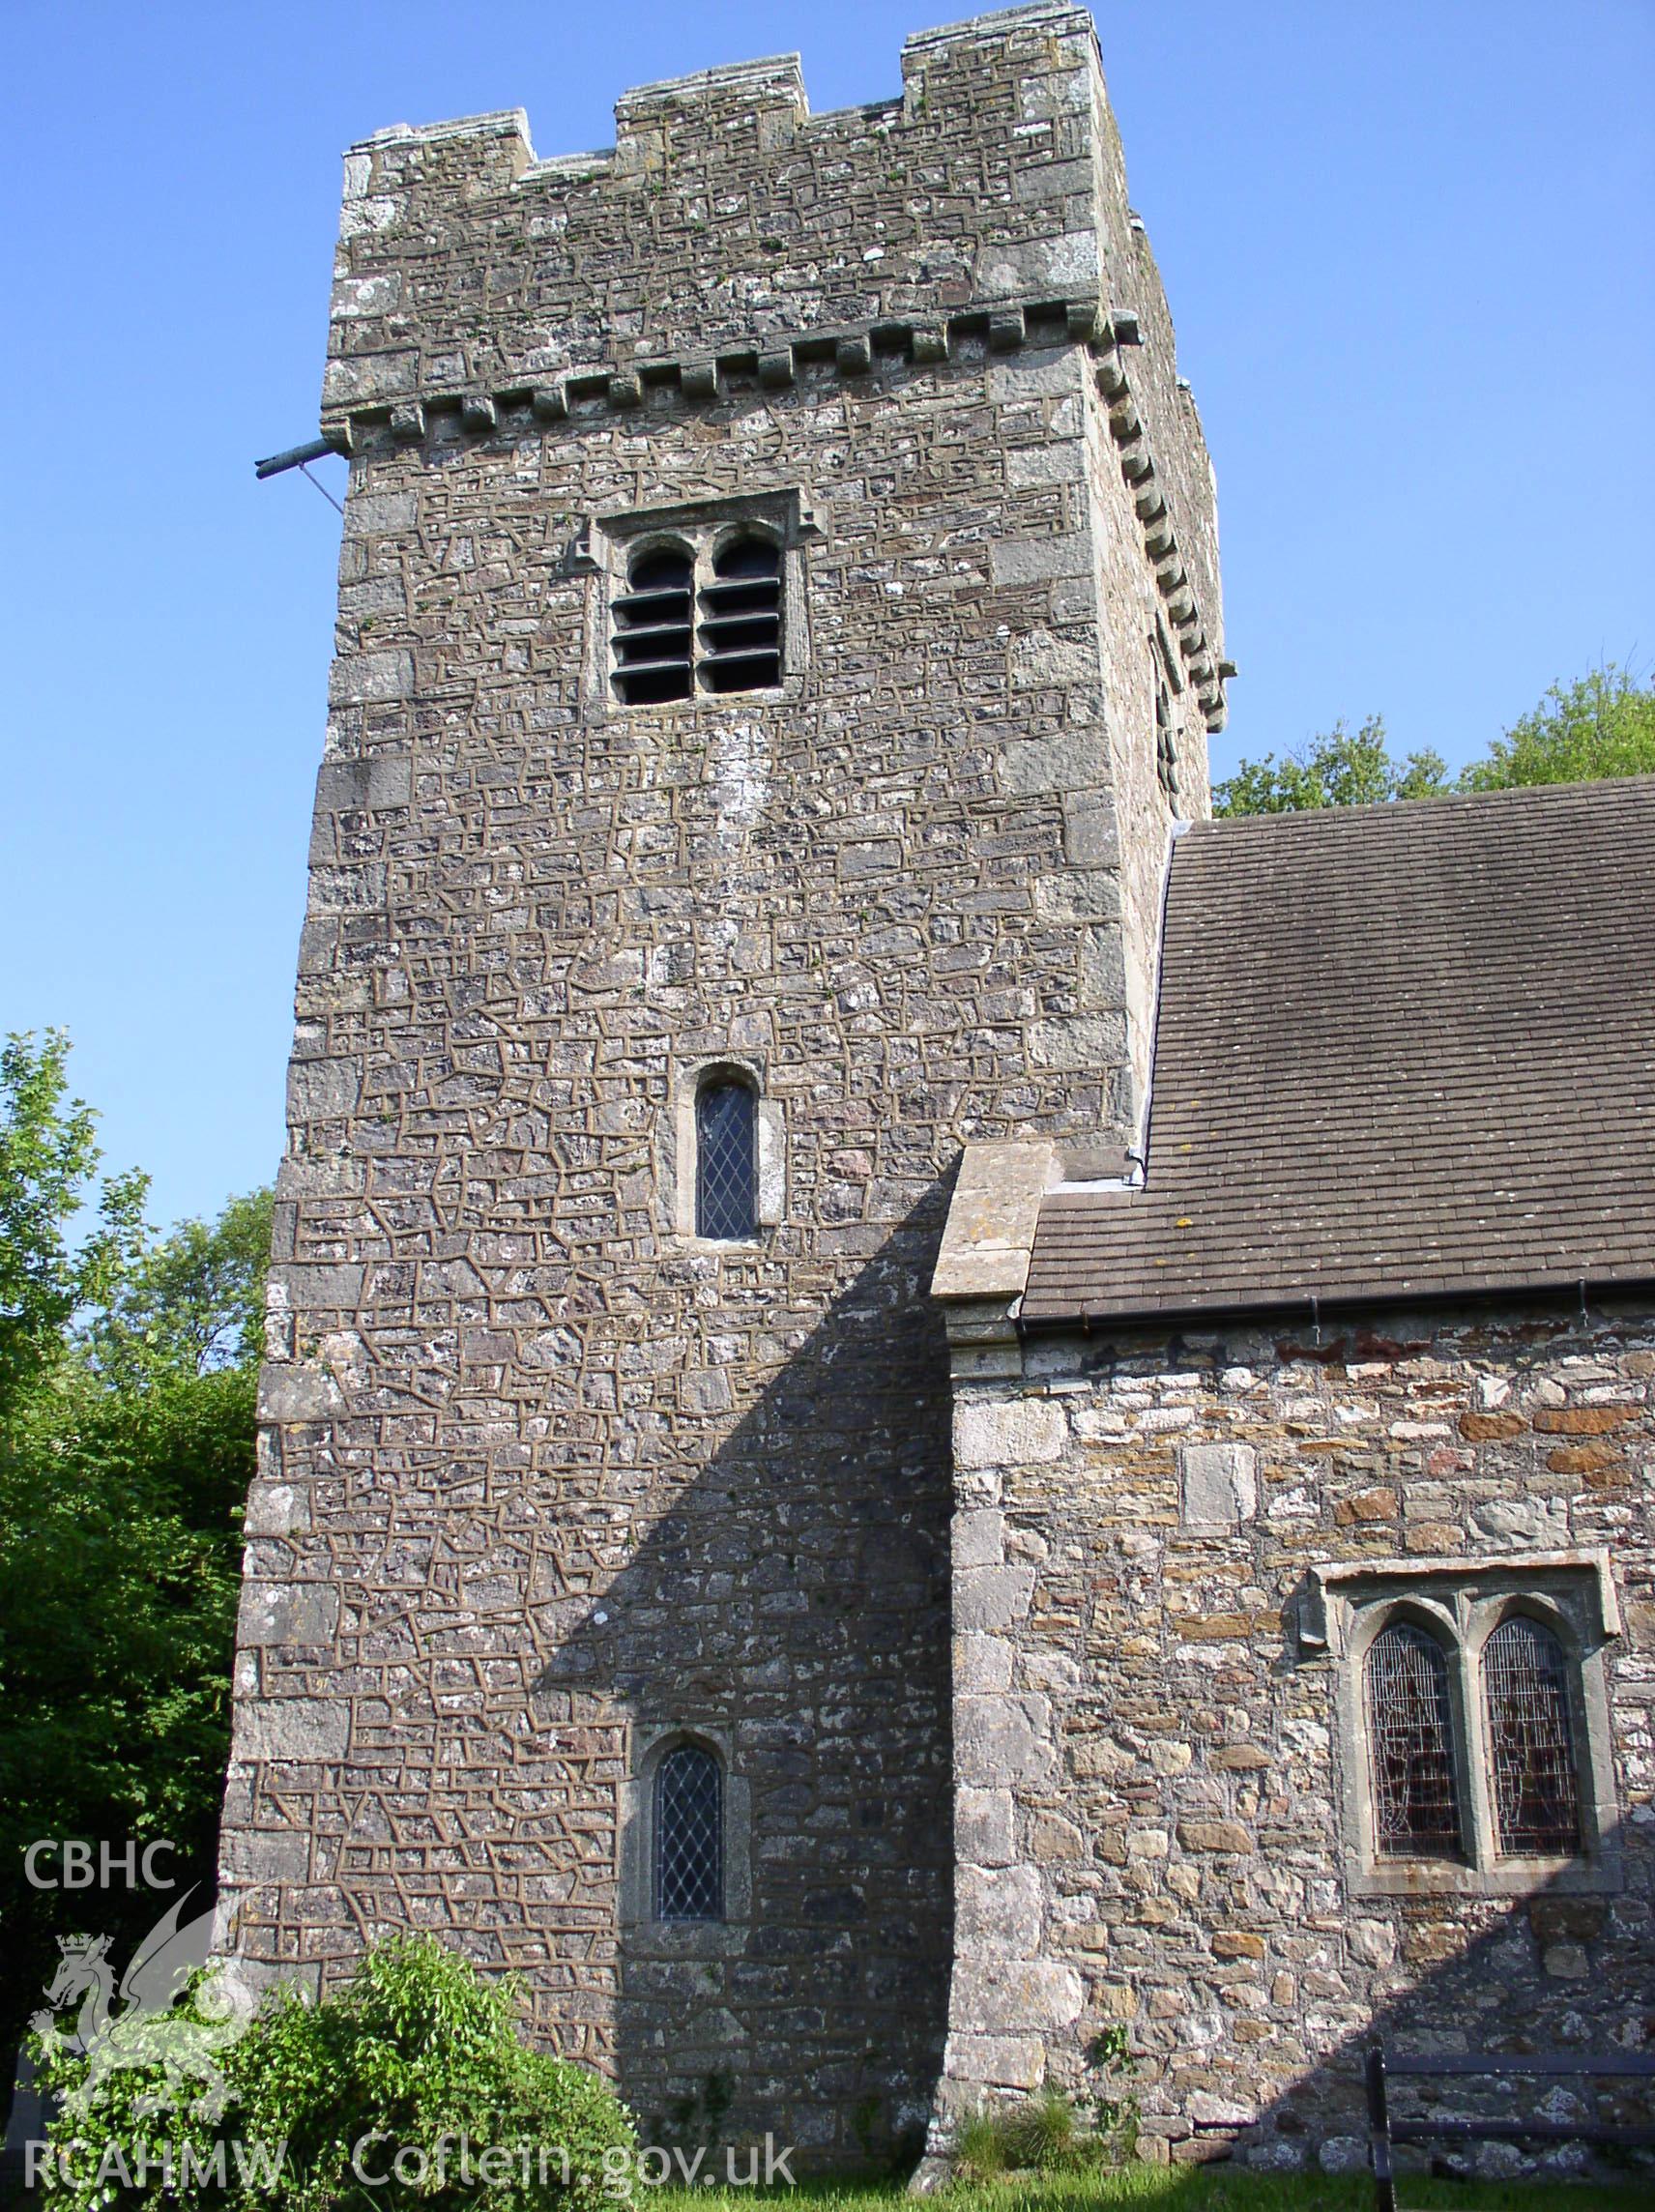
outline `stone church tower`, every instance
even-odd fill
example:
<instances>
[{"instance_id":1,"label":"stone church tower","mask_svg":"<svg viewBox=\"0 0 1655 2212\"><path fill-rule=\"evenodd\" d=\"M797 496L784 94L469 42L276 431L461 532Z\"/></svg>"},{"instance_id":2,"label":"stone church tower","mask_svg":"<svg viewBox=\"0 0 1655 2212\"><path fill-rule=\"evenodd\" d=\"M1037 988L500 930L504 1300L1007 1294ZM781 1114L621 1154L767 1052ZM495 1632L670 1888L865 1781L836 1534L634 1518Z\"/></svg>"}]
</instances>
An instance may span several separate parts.
<instances>
[{"instance_id":1,"label":"stone church tower","mask_svg":"<svg viewBox=\"0 0 1655 2212\"><path fill-rule=\"evenodd\" d=\"M330 720L315 809L224 1836L230 1939L254 1979L340 1973L376 1931L424 1927L527 1980L540 2037L615 2074L647 2125L694 2098L831 2159L915 2133L929 2109L946 2022L951 1925L947 1353L927 1292L963 1146L1046 1135L1070 1181L1128 1175L1148 1068L1160 892L1174 821L1207 812L1206 734L1224 714L1213 480L1143 226L1131 213L1089 15L1044 3L910 39L899 99L812 117L792 57L626 92L611 152L537 159L521 113L382 131L348 154L322 427L350 460Z\"/></svg>"}]
</instances>

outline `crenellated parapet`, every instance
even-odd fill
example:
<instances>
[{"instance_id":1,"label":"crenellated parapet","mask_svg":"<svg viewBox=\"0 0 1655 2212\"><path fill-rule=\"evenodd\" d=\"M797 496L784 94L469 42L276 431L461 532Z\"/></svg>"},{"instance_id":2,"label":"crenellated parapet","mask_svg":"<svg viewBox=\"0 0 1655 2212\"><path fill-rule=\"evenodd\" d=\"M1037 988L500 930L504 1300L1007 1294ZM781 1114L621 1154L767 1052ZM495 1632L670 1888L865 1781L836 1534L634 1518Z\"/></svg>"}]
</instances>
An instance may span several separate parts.
<instances>
[{"instance_id":1,"label":"crenellated parapet","mask_svg":"<svg viewBox=\"0 0 1655 2212\"><path fill-rule=\"evenodd\" d=\"M1088 13L1040 3L910 38L902 51L902 99L811 116L797 55L728 67L626 92L616 103L616 146L599 153L537 160L522 110L377 133L348 153L324 393L323 432L346 451L380 434L414 445L446 413L482 436L515 414L550 425L601 413L708 403L732 391L786 388L799 378L860 377L898 361L927 366L1062 336L1092 351L1135 507L1207 728L1222 726L1224 661L1211 470L1188 388L1177 378L1171 322L1147 239L1125 211L1123 170Z\"/></svg>"}]
</instances>

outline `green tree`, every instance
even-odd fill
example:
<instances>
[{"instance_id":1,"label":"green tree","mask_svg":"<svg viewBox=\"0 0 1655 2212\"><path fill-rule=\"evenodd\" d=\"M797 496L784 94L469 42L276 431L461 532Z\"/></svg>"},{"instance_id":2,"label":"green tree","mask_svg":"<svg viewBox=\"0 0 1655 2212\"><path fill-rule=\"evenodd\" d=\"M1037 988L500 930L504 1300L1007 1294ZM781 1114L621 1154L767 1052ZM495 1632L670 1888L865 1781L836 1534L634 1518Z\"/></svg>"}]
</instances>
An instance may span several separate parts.
<instances>
[{"instance_id":1,"label":"green tree","mask_svg":"<svg viewBox=\"0 0 1655 2212\"><path fill-rule=\"evenodd\" d=\"M1397 762L1388 751L1382 718L1371 715L1353 734L1342 720L1296 752L1241 762L1235 772L1213 787L1215 816L1254 815L1447 795L1655 772L1655 685L1640 685L1626 669L1610 662L1566 686L1553 684L1537 707L1492 742L1486 757L1467 766L1452 783L1440 757L1427 748Z\"/></svg>"},{"instance_id":2,"label":"green tree","mask_svg":"<svg viewBox=\"0 0 1655 2212\"><path fill-rule=\"evenodd\" d=\"M57 1937L77 1932L110 1936L120 1966L169 1901L139 1886L41 1889L29 1877L28 1849L36 1843L73 1839L118 1853L164 1839L175 1850L158 1871L210 1902L228 1738L229 1682L238 1590L241 1511L253 1465L253 1371L157 1377L145 1389L114 1389L83 1376L38 1399L0 1441L0 1915L8 1938L0 1965L0 2048L13 2044L55 1967ZM64 1870L56 1851L36 1864L35 1875L56 1879Z\"/></svg>"},{"instance_id":3,"label":"green tree","mask_svg":"<svg viewBox=\"0 0 1655 2212\"><path fill-rule=\"evenodd\" d=\"M1468 767L1460 777L1461 790L1489 791L1519 786L1581 781L1655 772L1655 684L1640 686L1627 670L1609 662L1567 686L1553 684L1537 707L1492 743L1487 758Z\"/></svg>"},{"instance_id":4,"label":"green tree","mask_svg":"<svg viewBox=\"0 0 1655 2212\"><path fill-rule=\"evenodd\" d=\"M1215 816L1268 814L1437 796L1448 789L1445 763L1429 749L1411 754L1400 765L1388 753L1382 717L1368 717L1353 734L1342 719L1296 752L1286 753L1279 762L1269 753L1260 762L1243 761L1234 774L1217 785L1212 796Z\"/></svg>"},{"instance_id":5,"label":"green tree","mask_svg":"<svg viewBox=\"0 0 1655 2212\"><path fill-rule=\"evenodd\" d=\"M165 1838L178 1848L165 1872L211 1888L225 1761L242 1507L253 1466L256 1324L268 1246L269 1193L232 1201L216 1223L187 1222L163 1237L143 1226L144 1178L135 1174L100 1182L94 1115L67 1091L67 1040L54 1032L44 1041L14 1036L0 1054L0 1920L8 1939L0 1965L0 2050L14 2041L55 1964L56 1937L77 1931L109 1936L121 1961L167 1902L143 1888L42 1889L29 1880L26 1851L36 1842L73 1840L115 1849ZM77 1245L73 1224L91 1205L97 1225ZM55 1853L36 1874L61 1871Z\"/></svg>"},{"instance_id":6,"label":"green tree","mask_svg":"<svg viewBox=\"0 0 1655 2212\"><path fill-rule=\"evenodd\" d=\"M140 1385L147 1378L207 1373L257 1362L262 1335L264 1284L271 1247L274 1192L267 1188L231 1200L215 1222L185 1221L169 1235L135 1253L102 1306L83 1326L80 1337L94 1365L111 1382Z\"/></svg>"},{"instance_id":7,"label":"green tree","mask_svg":"<svg viewBox=\"0 0 1655 2212\"><path fill-rule=\"evenodd\" d=\"M99 1159L94 1116L83 1101L67 1096L68 1036L54 1029L39 1043L33 1033L12 1034L0 1049L0 1423L5 1421L29 1389L64 1355L71 1322L79 1308L112 1294L140 1244L147 1179L137 1173L112 1179L97 1190L98 1228L77 1246L71 1240L72 1225L91 1198Z\"/></svg>"}]
</instances>

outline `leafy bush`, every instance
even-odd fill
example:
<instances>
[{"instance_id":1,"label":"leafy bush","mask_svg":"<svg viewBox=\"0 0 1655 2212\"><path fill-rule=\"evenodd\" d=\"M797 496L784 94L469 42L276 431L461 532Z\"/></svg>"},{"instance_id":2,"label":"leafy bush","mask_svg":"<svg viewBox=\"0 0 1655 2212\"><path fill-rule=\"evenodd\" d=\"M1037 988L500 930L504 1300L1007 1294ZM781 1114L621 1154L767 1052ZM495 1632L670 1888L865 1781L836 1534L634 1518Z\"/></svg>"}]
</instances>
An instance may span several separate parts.
<instances>
[{"instance_id":1,"label":"leafy bush","mask_svg":"<svg viewBox=\"0 0 1655 2212\"><path fill-rule=\"evenodd\" d=\"M525 2048L516 2035L517 1992L510 1981L486 1977L430 1936L399 1936L374 1947L345 1988L313 2005L283 1992L219 2055L228 2100L220 2116L187 2084L179 2111L152 2110L165 2081L159 2062L94 2075L86 2058L48 2049L42 2052L46 2085L72 2102L53 2140L73 2126L67 2173L55 2160L44 2175L49 2200L90 2211L116 2203L234 2208L280 2204L286 2212L340 2212L344 2206L424 2207L439 2212L483 2203L502 2212L529 2212L596 2191L635 2143L631 2116L604 2082L581 2067ZM169 2033L224 2026L211 1978L197 1978L187 2000L164 2016Z\"/></svg>"}]
</instances>

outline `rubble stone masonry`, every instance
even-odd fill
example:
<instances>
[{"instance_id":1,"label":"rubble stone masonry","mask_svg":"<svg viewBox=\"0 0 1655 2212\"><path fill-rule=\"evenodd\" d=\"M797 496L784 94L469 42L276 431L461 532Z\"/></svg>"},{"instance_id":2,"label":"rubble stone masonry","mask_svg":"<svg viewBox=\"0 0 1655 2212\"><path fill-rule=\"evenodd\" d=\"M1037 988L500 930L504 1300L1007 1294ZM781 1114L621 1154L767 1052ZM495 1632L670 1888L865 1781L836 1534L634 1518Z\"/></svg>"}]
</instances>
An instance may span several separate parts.
<instances>
[{"instance_id":1,"label":"rubble stone masonry","mask_svg":"<svg viewBox=\"0 0 1655 2212\"><path fill-rule=\"evenodd\" d=\"M1017 1335L974 1320L956 1329L954 1587L957 1949L943 2121L985 2097L1083 2081L1085 2045L1100 2027L1123 2022L1142 2054L1145 2149L1164 2159L1233 2153L1261 2166L1365 2166L1360 2056L1375 2031L1434 2050L1644 2047L1655 1982L1655 1319L1631 1302L1580 1314L1552 1305L1376 1312L1336 1322ZM1556 1869L1377 1868L1360 1832L1368 1784L1352 1696L1354 1601L1373 1592L1414 1599L1463 1626L1518 1592L1560 1597L1578 1675L1577 1747L1589 1817L1580 1858Z\"/></svg>"}]
</instances>

